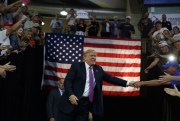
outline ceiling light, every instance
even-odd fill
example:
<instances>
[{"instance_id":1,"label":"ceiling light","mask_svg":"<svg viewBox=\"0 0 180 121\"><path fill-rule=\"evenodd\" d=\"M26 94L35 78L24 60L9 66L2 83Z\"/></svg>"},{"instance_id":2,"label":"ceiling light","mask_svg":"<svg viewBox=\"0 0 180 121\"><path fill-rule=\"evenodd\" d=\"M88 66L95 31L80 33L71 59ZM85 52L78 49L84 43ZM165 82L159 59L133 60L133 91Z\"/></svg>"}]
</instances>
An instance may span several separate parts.
<instances>
[{"instance_id":1,"label":"ceiling light","mask_svg":"<svg viewBox=\"0 0 180 121\"><path fill-rule=\"evenodd\" d=\"M66 10L64 9L60 11L60 15L65 16L68 14Z\"/></svg>"}]
</instances>

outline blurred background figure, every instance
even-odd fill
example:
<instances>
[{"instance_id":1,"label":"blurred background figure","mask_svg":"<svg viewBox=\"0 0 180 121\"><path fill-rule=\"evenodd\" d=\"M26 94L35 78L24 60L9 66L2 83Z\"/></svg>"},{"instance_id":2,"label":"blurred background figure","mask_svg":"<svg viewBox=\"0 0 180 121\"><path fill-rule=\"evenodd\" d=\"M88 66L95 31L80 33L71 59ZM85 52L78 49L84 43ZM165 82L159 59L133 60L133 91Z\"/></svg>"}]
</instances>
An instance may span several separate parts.
<instances>
[{"instance_id":1,"label":"blurred background figure","mask_svg":"<svg viewBox=\"0 0 180 121\"><path fill-rule=\"evenodd\" d=\"M61 99L62 94L63 96L64 90L64 80L62 79L59 81L57 81L58 87L59 88L50 91L47 99L46 110L47 110L47 114L49 121L59 121L59 116L60 116L58 112L59 112L58 107L59 109L59 103Z\"/></svg>"},{"instance_id":2,"label":"blurred background figure","mask_svg":"<svg viewBox=\"0 0 180 121\"><path fill-rule=\"evenodd\" d=\"M92 21L91 19L90 23L87 28L88 30L88 36L92 36L96 37L98 34L100 27L99 28L99 23L96 19L96 16L92 16Z\"/></svg>"},{"instance_id":3,"label":"blurred background figure","mask_svg":"<svg viewBox=\"0 0 180 121\"><path fill-rule=\"evenodd\" d=\"M54 19L51 20L50 27L52 32L55 33L61 33L62 31L63 23L61 19L60 20L60 15L58 14L56 14Z\"/></svg>"}]
</instances>

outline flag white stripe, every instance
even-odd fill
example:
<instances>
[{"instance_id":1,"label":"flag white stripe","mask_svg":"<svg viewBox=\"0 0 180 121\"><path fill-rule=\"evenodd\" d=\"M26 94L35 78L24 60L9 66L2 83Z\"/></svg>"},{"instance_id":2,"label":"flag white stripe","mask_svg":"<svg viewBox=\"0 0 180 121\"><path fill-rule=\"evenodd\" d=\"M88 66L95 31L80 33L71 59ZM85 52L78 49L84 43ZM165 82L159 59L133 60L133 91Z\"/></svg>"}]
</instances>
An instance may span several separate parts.
<instances>
[{"instance_id":1,"label":"flag white stripe","mask_svg":"<svg viewBox=\"0 0 180 121\"><path fill-rule=\"evenodd\" d=\"M126 59L112 58L101 57L97 57L97 62L104 62L119 63L135 63L139 64L141 60L139 58L133 59L135 58L131 59ZM55 64L54 62L50 62L46 61L45 64L46 65L50 65L51 67L55 67L65 69L69 69L71 65L72 64L65 64L57 63ZM106 67L102 65L100 65L104 68L108 68ZM126 67L124 68L128 68L130 67ZM113 66L109 67L110 68ZM120 68L119 66L118 68Z\"/></svg>"},{"instance_id":2,"label":"flag white stripe","mask_svg":"<svg viewBox=\"0 0 180 121\"><path fill-rule=\"evenodd\" d=\"M103 85L103 91L116 91L120 92L118 91L122 92L126 92L139 91L140 89L139 88L127 87L115 86L111 86Z\"/></svg>"},{"instance_id":3,"label":"flag white stripe","mask_svg":"<svg viewBox=\"0 0 180 121\"><path fill-rule=\"evenodd\" d=\"M96 58L97 62L105 62L118 63L135 63L139 64L140 63L140 59L138 58L133 58L129 59L125 58L127 59L116 58L102 57L98 57Z\"/></svg>"},{"instance_id":4,"label":"flag white stripe","mask_svg":"<svg viewBox=\"0 0 180 121\"><path fill-rule=\"evenodd\" d=\"M65 69L69 69L71 65L72 64L64 64L55 62L51 62L47 61L46 60L45 65L50 65L48 66L55 67Z\"/></svg>"},{"instance_id":5,"label":"flag white stripe","mask_svg":"<svg viewBox=\"0 0 180 121\"><path fill-rule=\"evenodd\" d=\"M102 42L101 40L103 39L86 38L85 38L84 41L84 43L90 43L95 44L93 43L102 44L107 44L114 45L112 44L117 45L123 45L134 46L138 45L136 46L141 46L141 42L139 41L133 41L121 40L117 41L119 40L105 39L104 38Z\"/></svg>"},{"instance_id":6,"label":"flag white stripe","mask_svg":"<svg viewBox=\"0 0 180 121\"><path fill-rule=\"evenodd\" d=\"M140 70L140 68L138 67L114 67L110 66L112 67L106 66L102 66L102 67L104 71L113 72L132 72L133 69L133 72L139 72ZM70 66L69 66L62 67L63 66L64 66L63 63L61 67L60 67L57 67L56 65L52 65L50 66L54 68L65 69L70 69Z\"/></svg>"},{"instance_id":7,"label":"flag white stripe","mask_svg":"<svg viewBox=\"0 0 180 121\"><path fill-rule=\"evenodd\" d=\"M44 80L43 83L43 85L47 85L56 86L58 85L57 81L49 80Z\"/></svg>"},{"instance_id":8,"label":"flag white stripe","mask_svg":"<svg viewBox=\"0 0 180 121\"><path fill-rule=\"evenodd\" d=\"M112 67L106 66L102 66L102 67L104 71L115 72L132 72L133 69L133 72L139 72L140 70L140 68L138 67Z\"/></svg>"}]
</instances>

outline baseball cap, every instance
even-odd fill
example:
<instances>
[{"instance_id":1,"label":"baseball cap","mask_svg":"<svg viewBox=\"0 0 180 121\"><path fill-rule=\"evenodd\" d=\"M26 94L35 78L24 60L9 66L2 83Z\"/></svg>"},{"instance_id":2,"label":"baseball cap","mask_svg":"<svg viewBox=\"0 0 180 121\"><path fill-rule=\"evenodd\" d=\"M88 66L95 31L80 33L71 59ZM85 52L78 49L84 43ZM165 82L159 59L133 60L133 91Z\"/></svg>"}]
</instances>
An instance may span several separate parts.
<instances>
[{"instance_id":1,"label":"baseball cap","mask_svg":"<svg viewBox=\"0 0 180 121\"><path fill-rule=\"evenodd\" d=\"M131 16L126 16L126 19L131 19Z\"/></svg>"},{"instance_id":2,"label":"baseball cap","mask_svg":"<svg viewBox=\"0 0 180 121\"><path fill-rule=\"evenodd\" d=\"M162 24L162 22L158 20L158 21L155 22L155 24Z\"/></svg>"},{"instance_id":3,"label":"baseball cap","mask_svg":"<svg viewBox=\"0 0 180 121\"><path fill-rule=\"evenodd\" d=\"M32 17L37 16L39 16L39 13L36 12L32 14Z\"/></svg>"},{"instance_id":4,"label":"baseball cap","mask_svg":"<svg viewBox=\"0 0 180 121\"><path fill-rule=\"evenodd\" d=\"M39 28L40 27L39 23L34 23L32 27Z\"/></svg>"},{"instance_id":5,"label":"baseball cap","mask_svg":"<svg viewBox=\"0 0 180 121\"><path fill-rule=\"evenodd\" d=\"M168 43L165 41L160 41L159 43L159 47L168 46Z\"/></svg>"},{"instance_id":6,"label":"baseball cap","mask_svg":"<svg viewBox=\"0 0 180 121\"><path fill-rule=\"evenodd\" d=\"M5 21L4 26L11 26L14 25L10 22L6 22Z\"/></svg>"},{"instance_id":7,"label":"baseball cap","mask_svg":"<svg viewBox=\"0 0 180 121\"><path fill-rule=\"evenodd\" d=\"M177 61L168 61L165 65L161 65L163 66L161 67L166 69L172 66L175 67L179 68L179 65Z\"/></svg>"}]
</instances>

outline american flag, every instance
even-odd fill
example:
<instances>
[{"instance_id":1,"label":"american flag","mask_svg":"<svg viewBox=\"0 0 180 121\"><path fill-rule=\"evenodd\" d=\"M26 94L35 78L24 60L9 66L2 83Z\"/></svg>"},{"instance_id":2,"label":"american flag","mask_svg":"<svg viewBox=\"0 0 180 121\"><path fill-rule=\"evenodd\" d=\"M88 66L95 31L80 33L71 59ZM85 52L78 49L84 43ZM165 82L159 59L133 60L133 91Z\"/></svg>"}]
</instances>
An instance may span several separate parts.
<instances>
[{"instance_id":1,"label":"american flag","mask_svg":"<svg viewBox=\"0 0 180 121\"><path fill-rule=\"evenodd\" d=\"M141 48L141 44L140 40L134 40L103 38L94 38L86 37L75 35L66 35L50 33L46 33L46 42L45 53L44 70L44 74L42 83L42 87L47 89L48 88L52 88L57 86L57 81L65 78L66 74L70 68L71 64L74 62L81 62L83 58L83 51L89 49L94 49L97 53L97 64L101 66L104 70L111 75L130 81L140 81L140 76ZM113 96L138 96L140 92L139 93L139 89L131 87L124 87L118 86L104 82L103 83L103 94Z\"/></svg>"}]
</instances>

